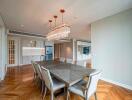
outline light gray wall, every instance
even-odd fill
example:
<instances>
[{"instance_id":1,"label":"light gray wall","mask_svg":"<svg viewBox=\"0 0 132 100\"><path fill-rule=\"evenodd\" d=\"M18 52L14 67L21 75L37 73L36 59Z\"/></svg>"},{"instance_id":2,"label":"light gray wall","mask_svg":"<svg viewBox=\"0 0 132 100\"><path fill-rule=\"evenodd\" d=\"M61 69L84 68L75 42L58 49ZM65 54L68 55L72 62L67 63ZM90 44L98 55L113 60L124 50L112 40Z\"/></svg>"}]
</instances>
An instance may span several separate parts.
<instances>
[{"instance_id":1,"label":"light gray wall","mask_svg":"<svg viewBox=\"0 0 132 100\"><path fill-rule=\"evenodd\" d=\"M130 9L126 11L120 13L103 19L92 23L91 27L91 31L92 49L92 60L93 68L102 69L102 77L119 83L124 84L128 86L132 87L132 9Z\"/></svg>"},{"instance_id":2,"label":"light gray wall","mask_svg":"<svg viewBox=\"0 0 132 100\"><path fill-rule=\"evenodd\" d=\"M6 72L7 56L7 38L6 29L4 25L4 23L0 15L0 80L3 80Z\"/></svg>"}]
</instances>

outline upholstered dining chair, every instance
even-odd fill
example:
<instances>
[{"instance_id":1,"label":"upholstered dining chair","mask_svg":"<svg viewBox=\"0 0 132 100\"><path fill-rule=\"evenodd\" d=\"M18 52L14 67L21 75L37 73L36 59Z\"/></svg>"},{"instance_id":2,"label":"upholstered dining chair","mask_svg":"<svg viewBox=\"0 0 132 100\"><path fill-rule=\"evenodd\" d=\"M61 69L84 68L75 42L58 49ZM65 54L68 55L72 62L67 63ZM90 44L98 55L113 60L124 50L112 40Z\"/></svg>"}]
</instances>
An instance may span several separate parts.
<instances>
[{"instance_id":1,"label":"upholstered dining chair","mask_svg":"<svg viewBox=\"0 0 132 100\"><path fill-rule=\"evenodd\" d=\"M64 62L65 64L65 58L61 57L60 60L60 62Z\"/></svg>"},{"instance_id":2,"label":"upholstered dining chair","mask_svg":"<svg viewBox=\"0 0 132 100\"><path fill-rule=\"evenodd\" d=\"M37 68L35 66L35 61L31 61L32 67L33 67L34 75L33 81L36 80L38 73L37 72Z\"/></svg>"},{"instance_id":3,"label":"upholstered dining chair","mask_svg":"<svg viewBox=\"0 0 132 100\"><path fill-rule=\"evenodd\" d=\"M73 62L73 60L71 59L66 59L66 63L72 64Z\"/></svg>"},{"instance_id":4,"label":"upholstered dining chair","mask_svg":"<svg viewBox=\"0 0 132 100\"><path fill-rule=\"evenodd\" d=\"M76 64L77 65L84 67L86 67L86 61L80 60L81 61L77 61Z\"/></svg>"},{"instance_id":5,"label":"upholstered dining chair","mask_svg":"<svg viewBox=\"0 0 132 100\"><path fill-rule=\"evenodd\" d=\"M50 92L51 94L51 98L50 96L51 100L54 100L54 93L58 90L59 90L65 87L65 84L62 82L56 79L51 77L49 70L43 67L41 67L42 71L42 77L44 81L46 86L44 90L44 97L43 97L44 99L47 91L47 88Z\"/></svg>"},{"instance_id":6,"label":"upholstered dining chair","mask_svg":"<svg viewBox=\"0 0 132 100\"><path fill-rule=\"evenodd\" d=\"M96 90L98 82L101 72L101 71L96 70L96 71L91 74L88 78L88 81L83 80L85 81L80 81L80 82L68 88L68 92L67 97L68 95L67 99L69 97L69 93L71 92L82 97L83 98L85 99L83 100L89 100L92 95L94 94L95 98L95 100L97 100Z\"/></svg>"},{"instance_id":7,"label":"upholstered dining chair","mask_svg":"<svg viewBox=\"0 0 132 100\"><path fill-rule=\"evenodd\" d=\"M37 78L41 79L40 80L39 83L37 80L37 83L38 85L41 80L41 93L43 96L44 86L44 82L42 78L42 73L40 65L38 64L34 61L32 61L32 65L35 67L33 67L36 74L37 74ZM36 77L36 76L35 75L35 77Z\"/></svg>"}]
</instances>

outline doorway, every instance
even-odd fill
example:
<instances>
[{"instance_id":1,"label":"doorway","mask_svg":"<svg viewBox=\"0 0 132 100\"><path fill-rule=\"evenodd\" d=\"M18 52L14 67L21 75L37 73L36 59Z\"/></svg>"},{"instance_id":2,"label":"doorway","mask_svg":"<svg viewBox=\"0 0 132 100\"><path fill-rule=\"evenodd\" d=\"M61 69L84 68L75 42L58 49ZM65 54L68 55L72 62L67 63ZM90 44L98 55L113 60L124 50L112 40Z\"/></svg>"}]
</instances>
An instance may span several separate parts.
<instances>
[{"instance_id":1,"label":"doorway","mask_svg":"<svg viewBox=\"0 0 132 100\"><path fill-rule=\"evenodd\" d=\"M14 38L8 38L8 64L9 68L11 66L17 66L18 64L18 40Z\"/></svg>"}]
</instances>

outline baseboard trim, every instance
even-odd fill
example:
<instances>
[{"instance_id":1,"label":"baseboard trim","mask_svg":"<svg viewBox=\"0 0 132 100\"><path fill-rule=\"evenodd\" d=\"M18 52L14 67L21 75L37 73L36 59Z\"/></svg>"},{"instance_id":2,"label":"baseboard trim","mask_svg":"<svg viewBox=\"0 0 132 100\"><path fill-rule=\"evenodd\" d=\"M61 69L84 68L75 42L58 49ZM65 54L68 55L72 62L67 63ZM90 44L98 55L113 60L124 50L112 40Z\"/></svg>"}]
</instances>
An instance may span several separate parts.
<instances>
[{"instance_id":1,"label":"baseboard trim","mask_svg":"<svg viewBox=\"0 0 132 100\"><path fill-rule=\"evenodd\" d=\"M19 67L31 65L32 64L22 64L18 65L12 66L7 66L8 68L11 67Z\"/></svg>"},{"instance_id":2,"label":"baseboard trim","mask_svg":"<svg viewBox=\"0 0 132 100\"><path fill-rule=\"evenodd\" d=\"M23 66L30 65L32 64L21 64L17 66Z\"/></svg>"},{"instance_id":3,"label":"baseboard trim","mask_svg":"<svg viewBox=\"0 0 132 100\"><path fill-rule=\"evenodd\" d=\"M120 86L127 89L132 90L132 86L120 83L112 80L101 77L100 79L107 82Z\"/></svg>"}]
</instances>

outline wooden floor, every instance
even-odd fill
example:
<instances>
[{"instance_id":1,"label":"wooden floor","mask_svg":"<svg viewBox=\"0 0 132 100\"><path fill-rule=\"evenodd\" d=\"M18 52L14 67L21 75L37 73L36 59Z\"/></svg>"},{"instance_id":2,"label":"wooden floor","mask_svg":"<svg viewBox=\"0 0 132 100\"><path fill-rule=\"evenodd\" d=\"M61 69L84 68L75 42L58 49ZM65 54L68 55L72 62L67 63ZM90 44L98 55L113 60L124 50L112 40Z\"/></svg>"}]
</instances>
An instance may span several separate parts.
<instances>
[{"instance_id":1,"label":"wooden floor","mask_svg":"<svg viewBox=\"0 0 132 100\"><path fill-rule=\"evenodd\" d=\"M0 100L42 100L41 97L40 93L40 89L36 86L32 80L33 78L33 70L30 64L27 66L20 67L8 68L7 74L5 79L0 85ZM118 86L105 82L100 80L98 85L97 92L98 100L132 100L132 91L128 90ZM71 94L71 99L69 100L83 100L81 97ZM56 99L58 100L65 100L64 96L61 96ZM45 99L46 100L50 100L49 94L48 93ZM93 95L90 99L90 100L94 100L94 99Z\"/></svg>"}]
</instances>

